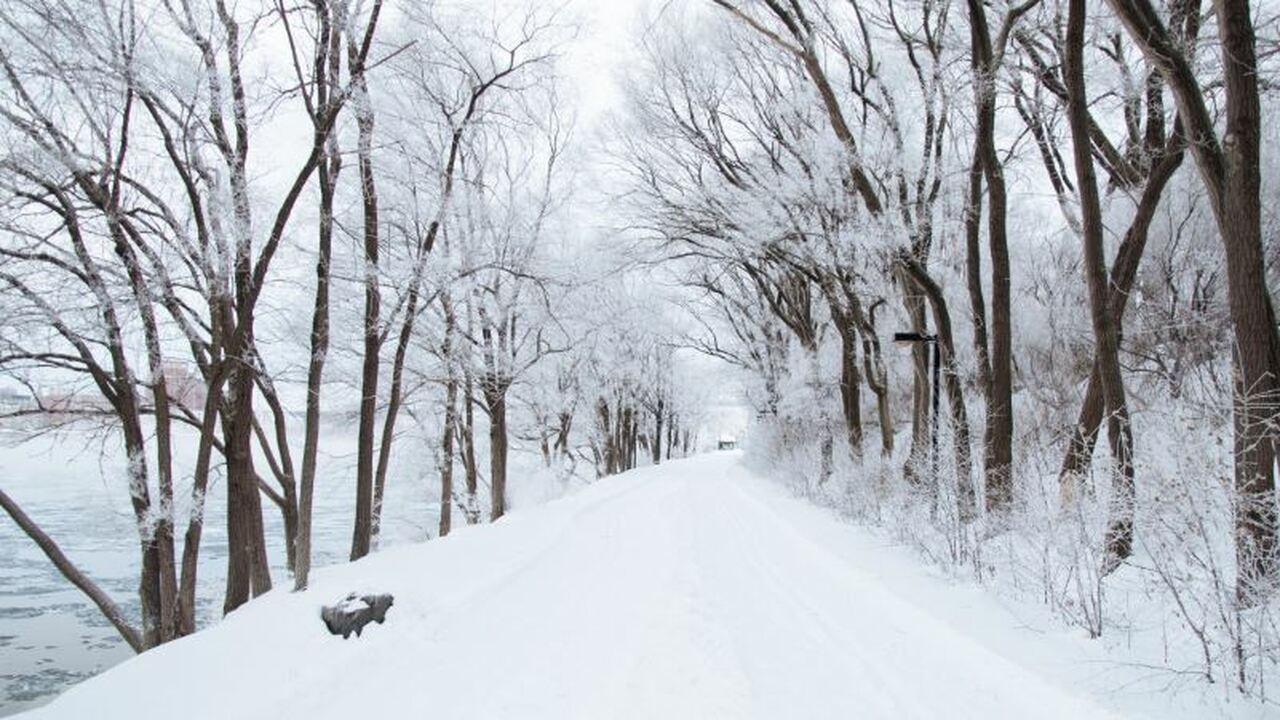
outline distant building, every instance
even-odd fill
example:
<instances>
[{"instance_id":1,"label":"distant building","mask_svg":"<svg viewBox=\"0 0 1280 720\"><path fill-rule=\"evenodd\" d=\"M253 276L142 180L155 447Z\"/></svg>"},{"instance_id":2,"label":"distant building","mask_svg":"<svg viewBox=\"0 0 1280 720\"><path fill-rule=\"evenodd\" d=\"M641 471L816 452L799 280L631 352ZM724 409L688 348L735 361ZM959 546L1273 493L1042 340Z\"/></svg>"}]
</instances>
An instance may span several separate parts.
<instances>
[{"instance_id":1,"label":"distant building","mask_svg":"<svg viewBox=\"0 0 1280 720\"><path fill-rule=\"evenodd\" d=\"M25 409L33 405L29 395L11 388L0 388L0 414L11 413Z\"/></svg>"},{"instance_id":2,"label":"distant building","mask_svg":"<svg viewBox=\"0 0 1280 720\"><path fill-rule=\"evenodd\" d=\"M169 360L164 362L162 369L167 392L171 401L178 403L198 414L205 402L207 389L204 380L187 363L174 360Z\"/></svg>"},{"instance_id":3,"label":"distant building","mask_svg":"<svg viewBox=\"0 0 1280 720\"><path fill-rule=\"evenodd\" d=\"M730 435L721 435L717 443L717 450L734 450L737 446L737 441L735 437Z\"/></svg>"}]
</instances>

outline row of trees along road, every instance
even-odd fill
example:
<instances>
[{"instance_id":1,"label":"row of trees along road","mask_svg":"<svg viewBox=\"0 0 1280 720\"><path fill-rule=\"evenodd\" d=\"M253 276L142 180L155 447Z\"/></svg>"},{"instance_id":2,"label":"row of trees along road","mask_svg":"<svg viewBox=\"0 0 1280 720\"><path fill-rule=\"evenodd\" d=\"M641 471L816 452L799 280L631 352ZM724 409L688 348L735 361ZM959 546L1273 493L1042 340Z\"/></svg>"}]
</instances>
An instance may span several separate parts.
<instances>
[{"instance_id":1,"label":"row of trees along road","mask_svg":"<svg viewBox=\"0 0 1280 720\"><path fill-rule=\"evenodd\" d=\"M312 564L316 487L325 474L323 427L351 413L357 438L353 488L352 560L371 552L380 539L385 491L405 437L425 438L436 459L440 492L439 535L450 532L456 508L468 524L504 514L511 439L531 438L549 472L569 474L580 461L604 475L632 466L642 445L654 462L689 451L688 432L672 394L672 348L650 338L641 353L651 365L632 369L633 357L600 350L628 300L613 297L600 270L572 260L581 239L565 212L577 183L570 150L572 114L561 94L557 58L574 30L555 10L535 6L480 13L454 6L360 0L231 3L224 0L25 0L0 7L0 305L0 372L30 395L2 421L28 434L96 429L122 441L140 553L140 617L128 612L69 558L16 499L0 490L0 504L70 581L86 593L136 651L194 632L206 498L225 485L228 559L223 609L227 613L273 587L262 500L282 514L287 566L296 588L306 588Z\"/></svg>"},{"instance_id":2,"label":"row of trees along road","mask_svg":"<svg viewBox=\"0 0 1280 720\"><path fill-rule=\"evenodd\" d=\"M1052 386L1083 384L1083 397L1059 394L1077 420L1064 426L1058 503L1064 516L1093 494L1094 445L1104 423L1111 461L1099 474L1110 479L1099 576L1111 574L1134 553L1137 487L1131 377L1161 376L1177 401L1192 363L1212 371L1214 357L1229 365L1233 423L1235 602L1244 609L1266 602L1277 572L1276 446L1280 357L1268 268L1277 246L1261 169L1276 164L1261 149L1276 41L1253 30L1274 25L1273 11L1241 0L1152 2L1148 0L1030 0L1002 3L933 1L708 0L667 6L654 16L627 84L628 105L614 152L629 172L628 215L652 241L653 256L673 268L695 298L702 327L690 343L745 370L757 416L780 437L778 452L812 446L819 488L845 453L857 466L864 459L863 383L875 400L880 453L892 456L899 397L890 381L889 333L902 329L937 339L952 475L935 477L929 465L931 382L926 342L911 350L907 481L934 499L949 484L954 516L991 538L1016 522L1034 480L1017 476L1016 386L1033 409ZM1025 324L1041 326L1018 338L1017 294L1031 302L1072 294L1089 319L1075 357L1044 344L1067 341L1051 302ZM1168 325L1142 324L1126 337L1125 315L1152 318L1150 304L1135 309L1131 296L1169 297ZM1168 261L1204 209L1206 240L1182 268ZM1037 259L1047 227L1060 227L1061 252ZM973 453L969 399L984 413L979 453ZM1151 235L1156 243L1162 270L1142 267Z\"/></svg>"}]
</instances>

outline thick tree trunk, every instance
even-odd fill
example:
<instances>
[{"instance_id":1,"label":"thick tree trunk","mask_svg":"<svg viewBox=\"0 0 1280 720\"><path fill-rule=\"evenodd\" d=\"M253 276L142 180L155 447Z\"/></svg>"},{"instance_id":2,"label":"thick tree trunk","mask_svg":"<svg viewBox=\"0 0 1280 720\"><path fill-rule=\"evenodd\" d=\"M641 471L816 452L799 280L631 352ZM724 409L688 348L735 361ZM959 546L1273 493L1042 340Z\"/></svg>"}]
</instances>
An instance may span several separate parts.
<instances>
[{"instance_id":1,"label":"thick tree trunk","mask_svg":"<svg viewBox=\"0 0 1280 720\"><path fill-rule=\"evenodd\" d=\"M1069 0L1064 69L1064 78L1068 96L1068 113L1081 210L1084 269L1089 295L1090 315L1096 343L1096 363L1106 410L1109 417L1109 436L1116 468L1112 485L1111 511L1106 538L1103 574L1110 572L1131 554L1133 541L1134 473L1132 458L1132 434L1119 361L1118 338L1108 305L1108 284L1104 255L1103 222L1093 164L1092 145L1089 136L1088 107L1084 75L1086 0Z\"/></svg>"},{"instance_id":2,"label":"thick tree trunk","mask_svg":"<svg viewBox=\"0 0 1280 720\"><path fill-rule=\"evenodd\" d=\"M858 337L851 323L846 319L839 322L838 328L841 339L841 373L840 390L842 411L846 430L846 438L853 457L858 460L862 459L863 431L861 413L861 379L858 366Z\"/></svg>"},{"instance_id":3,"label":"thick tree trunk","mask_svg":"<svg viewBox=\"0 0 1280 720\"><path fill-rule=\"evenodd\" d=\"M1238 595L1252 605L1276 571L1278 545L1275 488L1276 443L1280 428L1280 338L1266 277L1261 232L1260 128L1261 122L1255 38L1248 0L1216 0L1227 96L1225 133L1222 148L1222 190L1214 199L1215 213L1226 248L1229 305L1236 336L1236 389L1235 436L1237 504L1237 561L1240 571Z\"/></svg>"},{"instance_id":4,"label":"thick tree trunk","mask_svg":"<svg viewBox=\"0 0 1280 720\"><path fill-rule=\"evenodd\" d=\"M121 423L124 437L131 502L139 535L139 548L141 559L141 567L138 590L140 605L142 641L146 648L155 647L162 642L162 611L159 549L154 540L154 530L147 521L152 508L152 501L149 493L144 439L136 409L136 398L132 397L134 389L130 388L125 391L126 399L122 402Z\"/></svg>"},{"instance_id":5,"label":"thick tree trunk","mask_svg":"<svg viewBox=\"0 0 1280 720\"><path fill-rule=\"evenodd\" d=\"M228 508L227 513L228 569L223 611L229 613L254 597L270 589L270 578L266 563L261 504L252 454L253 420L252 398L254 390L252 362L245 347L239 346L247 339L241 339L229 348L227 361L230 365L224 424Z\"/></svg>"},{"instance_id":6,"label":"thick tree trunk","mask_svg":"<svg viewBox=\"0 0 1280 720\"><path fill-rule=\"evenodd\" d=\"M1226 119L1221 142L1190 61L1177 39L1164 27L1149 0L1107 0L1133 38L1172 89L1187 136L1208 193L1224 247L1228 282L1228 303L1234 332L1235 416L1236 549L1239 572L1237 594L1246 605L1259 599L1255 593L1275 571L1277 540L1277 515L1274 500L1276 435L1280 419L1280 343L1266 277L1261 235L1260 158L1261 122L1254 29L1248 0L1216 0L1215 5L1221 47ZM1187 21L1198 19L1198 12L1190 12Z\"/></svg>"}]
</instances>

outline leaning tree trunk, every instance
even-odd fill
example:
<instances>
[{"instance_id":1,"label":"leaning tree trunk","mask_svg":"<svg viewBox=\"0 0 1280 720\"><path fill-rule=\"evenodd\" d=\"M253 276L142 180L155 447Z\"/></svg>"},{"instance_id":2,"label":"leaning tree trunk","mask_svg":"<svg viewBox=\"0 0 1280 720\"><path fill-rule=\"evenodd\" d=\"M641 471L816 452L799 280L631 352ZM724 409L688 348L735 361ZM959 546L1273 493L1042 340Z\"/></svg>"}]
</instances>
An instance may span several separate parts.
<instances>
[{"instance_id":1,"label":"leaning tree trunk","mask_svg":"<svg viewBox=\"0 0 1280 720\"><path fill-rule=\"evenodd\" d=\"M1108 295L1108 312L1118 340L1121 336L1124 314L1149 234L1149 229L1164 190L1184 158L1184 146L1180 131L1176 133L1154 167L1136 207L1134 217L1118 250L1110 272L1110 289ZM1083 486L1105 410L1100 371L1096 358L1088 379L1085 396L1076 423L1072 428L1059 476L1061 506L1066 509L1073 506Z\"/></svg>"},{"instance_id":2,"label":"leaning tree trunk","mask_svg":"<svg viewBox=\"0 0 1280 720\"><path fill-rule=\"evenodd\" d=\"M87 596L136 653L148 649L143 634L130 624L128 617L124 612L101 587L74 565L60 547L0 488L0 505L26 535L37 544L64 577Z\"/></svg>"}]
</instances>

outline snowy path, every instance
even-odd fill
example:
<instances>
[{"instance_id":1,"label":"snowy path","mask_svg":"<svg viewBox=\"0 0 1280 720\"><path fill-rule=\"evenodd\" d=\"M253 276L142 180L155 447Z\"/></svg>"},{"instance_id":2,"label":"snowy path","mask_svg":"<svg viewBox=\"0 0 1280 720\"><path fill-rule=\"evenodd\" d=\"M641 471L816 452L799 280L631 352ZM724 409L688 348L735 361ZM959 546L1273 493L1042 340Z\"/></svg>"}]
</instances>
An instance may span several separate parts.
<instances>
[{"instance_id":1,"label":"snowy path","mask_svg":"<svg viewBox=\"0 0 1280 720\"><path fill-rule=\"evenodd\" d=\"M801 504L740 467L736 454L717 454L645 469L596 484L566 500L518 512L492 527L469 528L443 541L388 551L357 564L323 571L308 594L270 594L195 638L146 654L74 689L32 718L370 718L1053 718L1109 717L1096 706L996 653L886 588L875 574L834 553L812 521L835 522L812 512L803 524L778 509ZM316 607L354 588L393 592L398 599L385 626L371 626L362 639L343 642L324 633Z\"/></svg>"}]
</instances>

